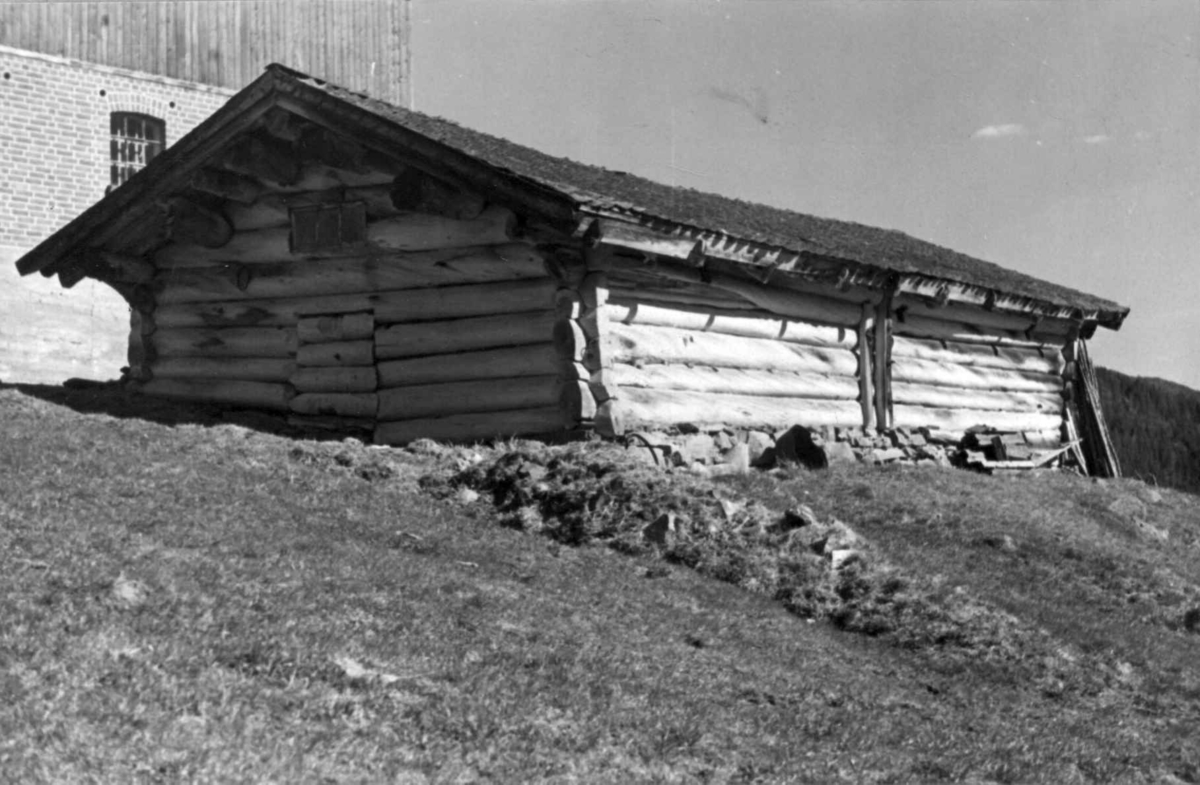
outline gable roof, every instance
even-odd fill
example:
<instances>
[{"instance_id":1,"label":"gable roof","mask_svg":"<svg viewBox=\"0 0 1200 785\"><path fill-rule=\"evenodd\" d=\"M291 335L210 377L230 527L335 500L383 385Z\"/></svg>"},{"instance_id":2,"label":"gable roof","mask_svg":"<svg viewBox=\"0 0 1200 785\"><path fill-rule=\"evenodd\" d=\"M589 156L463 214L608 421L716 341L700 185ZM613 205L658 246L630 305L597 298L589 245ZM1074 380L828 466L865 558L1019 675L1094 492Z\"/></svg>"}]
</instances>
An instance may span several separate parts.
<instances>
[{"instance_id":1,"label":"gable roof","mask_svg":"<svg viewBox=\"0 0 1200 785\"><path fill-rule=\"evenodd\" d=\"M1049 306L1056 314L1067 308L1075 317L1118 329L1129 310L1113 302L1046 281L894 231L841 220L828 219L680 187L669 186L634 175L556 157L507 140L358 94L279 65L270 65L261 77L231 99L224 107L157 158L127 185L114 191L21 259L17 267L23 275L38 269L49 275L62 270L66 258L83 248L124 213L145 207L173 181L186 181L181 172L242 129L274 104L314 110L322 121L343 124L342 131L374 130L452 157L464 179L483 176L525 197L562 225L579 222L591 215L615 216L677 236L748 244L754 252L751 263L792 271L796 257L838 260L860 272L859 281L909 278L936 287L943 281L988 293L977 300L991 302L993 293Z\"/></svg>"}]
</instances>

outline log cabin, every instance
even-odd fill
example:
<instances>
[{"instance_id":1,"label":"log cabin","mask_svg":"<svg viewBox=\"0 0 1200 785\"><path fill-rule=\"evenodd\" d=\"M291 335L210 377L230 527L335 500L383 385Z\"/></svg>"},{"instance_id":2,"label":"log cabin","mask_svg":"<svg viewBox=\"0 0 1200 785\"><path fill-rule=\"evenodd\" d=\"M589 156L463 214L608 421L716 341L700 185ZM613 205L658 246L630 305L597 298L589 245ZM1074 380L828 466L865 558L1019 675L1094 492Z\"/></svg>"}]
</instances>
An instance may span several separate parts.
<instances>
[{"instance_id":1,"label":"log cabin","mask_svg":"<svg viewBox=\"0 0 1200 785\"><path fill-rule=\"evenodd\" d=\"M954 438L976 425L1058 444L1072 436L1078 353L1097 328L1119 329L1128 308L891 231L720 197L566 160L353 92L274 64L142 171L18 260L19 273L56 276L65 288L92 277L116 289L132 308L126 382L146 395L281 411L300 423L370 431L379 444L402 445L420 437L462 441L586 431L613 438L638 430L758 428L769 433L796 424L833 432L935 431Z\"/></svg>"}]
</instances>

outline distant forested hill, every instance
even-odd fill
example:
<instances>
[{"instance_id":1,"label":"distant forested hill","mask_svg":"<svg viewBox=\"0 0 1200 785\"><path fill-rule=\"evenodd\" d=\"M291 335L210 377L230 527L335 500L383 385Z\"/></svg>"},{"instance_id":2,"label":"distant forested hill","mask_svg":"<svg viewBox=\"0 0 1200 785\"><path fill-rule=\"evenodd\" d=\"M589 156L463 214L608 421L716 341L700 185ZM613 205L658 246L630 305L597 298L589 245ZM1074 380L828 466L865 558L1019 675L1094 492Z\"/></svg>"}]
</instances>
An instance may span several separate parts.
<instances>
[{"instance_id":1,"label":"distant forested hill","mask_svg":"<svg viewBox=\"0 0 1200 785\"><path fill-rule=\"evenodd\" d=\"M1200 392L1182 385L1156 378L1132 377L1104 368L1097 368L1103 410L1124 475L1200 494Z\"/></svg>"}]
</instances>

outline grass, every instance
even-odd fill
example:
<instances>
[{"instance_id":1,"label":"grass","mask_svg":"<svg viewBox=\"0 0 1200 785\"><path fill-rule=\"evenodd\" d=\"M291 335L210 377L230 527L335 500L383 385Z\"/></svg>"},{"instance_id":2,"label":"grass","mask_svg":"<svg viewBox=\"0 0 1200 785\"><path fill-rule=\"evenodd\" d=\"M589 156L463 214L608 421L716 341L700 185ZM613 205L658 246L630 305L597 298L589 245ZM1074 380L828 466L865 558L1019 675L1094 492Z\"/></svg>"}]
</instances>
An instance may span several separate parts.
<instances>
[{"instance_id":1,"label":"grass","mask_svg":"<svg viewBox=\"0 0 1200 785\"><path fill-rule=\"evenodd\" d=\"M271 420L138 401L110 389L0 388L0 780L28 782L564 782L783 782L1200 782L1200 699L1195 622L1200 501L1164 490L1162 503L1132 503L1144 486L1050 475L1014 482L957 472L878 469L810 472L792 469L717 482L650 471L596 446L386 449L272 433ZM825 528L838 518L862 538L863 561L837 572L813 549L812 526L783 523L781 513L804 503ZM670 509L677 529L660 543L646 542L642 529ZM1170 533L1166 544L1148 535L1138 520Z\"/></svg>"}]
</instances>

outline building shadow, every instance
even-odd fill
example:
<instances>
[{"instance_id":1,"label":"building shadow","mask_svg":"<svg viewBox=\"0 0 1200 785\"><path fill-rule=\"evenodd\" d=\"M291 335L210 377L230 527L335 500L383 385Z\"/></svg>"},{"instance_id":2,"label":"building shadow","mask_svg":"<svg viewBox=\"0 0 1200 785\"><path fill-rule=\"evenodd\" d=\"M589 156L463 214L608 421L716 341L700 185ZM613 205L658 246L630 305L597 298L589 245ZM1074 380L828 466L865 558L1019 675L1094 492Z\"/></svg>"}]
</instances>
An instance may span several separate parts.
<instances>
[{"instance_id":1,"label":"building shadow","mask_svg":"<svg viewBox=\"0 0 1200 785\"><path fill-rule=\"evenodd\" d=\"M61 385L14 383L0 383L0 391L11 390L85 414L104 414L121 419L137 419L169 426L188 424L210 427L231 424L268 434L298 439L323 440L340 440L357 434L346 432L333 432L289 423L286 414L257 410L171 400L143 395L130 390L117 381L103 382L71 378ZM369 434L361 434L365 439L369 442Z\"/></svg>"}]
</instances>

